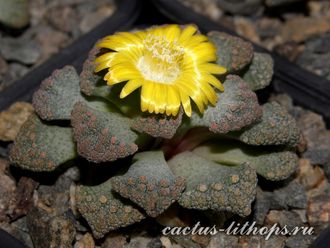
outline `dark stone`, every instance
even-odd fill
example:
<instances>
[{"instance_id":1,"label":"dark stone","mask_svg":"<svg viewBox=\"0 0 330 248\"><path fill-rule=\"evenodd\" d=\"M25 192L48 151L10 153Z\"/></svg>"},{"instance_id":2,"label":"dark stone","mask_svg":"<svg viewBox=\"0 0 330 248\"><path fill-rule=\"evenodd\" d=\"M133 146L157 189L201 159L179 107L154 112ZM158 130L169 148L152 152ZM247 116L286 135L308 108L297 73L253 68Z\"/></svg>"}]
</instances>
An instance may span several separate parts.
<instances>
[{"instance_id":1,"label":"dark stone","mask_svg":"<svg viewBox=\"0 0 330 248\"><path fill-rule=\"evenodd\" d=\"M40 56L41 53L40 48L34 41L26 39L23 35L22 38L1 38L0 43L0 51L2 55L6 60L11 61L16 61L20 62L24 64L32 64L36 62Z\"/></svg>"},{"instance_id":2,"label":"dark stone","mask_svg":"<svg viewBox=\"0 0 330 248\"><path fill-rule=\"evenodd\" d=\"M192 241L190 237L188 236L179 236L173 235L169 237L171 239L176 243L180 245L181 247L186 248L200 248L202 247L198 244Z\"/></svg>"},{"instance_id":3,"label":"dark stone","mask_svg":"<svg viewBox=\"0 0 330 248\"><path fill-rule=\"evenodd\" d=\"M253 218L255 222L256 220L256 224L261 225L263 224L266 216L270 208L270 194L267 192L262 191L260 188L257 188L256 200L253 207L254 211Z\"/></svg>"},{"instance_id":4,"label":"dark stone","mask_svg":"<svg viewBox=\"0 0 330 248\"><path fill-rule=\"evenodd\" d=\"M271 210L267 215L265 223L272 225L278 223L282 228L285 226L286 226L288 230L293 230L293 228L303 226L303 223L298 214L298 213L292 211L282 210Z\"/></svg>"},{"instance_id":5,"label":"dark stone","mask_svg":"<svg viewBox=\"0 0 330 248\"><path fill-rule=\"evenodd\" d=\"M212 236L208 245L207 248L219 248L223 247L230 248L234 248L238 247L238 237L225 234L225 233L220 232L213 236Z\"/></svg>"},{"instance_id":6,"label":"dark stone","mask_svg":"<svg viewBox=\"0 0 330 248\"><path fill-rule=\"evenodd\" d=\"M0 223L3 222L9 222L8 218L7 213L11 211L12 211L13 207L12 200L14 198L16 189L15 181L9 176L7 170L9 165L9 161L0 158Z\"/></svg>"},{"instance_id":7,"label":"dark stone","mask_svg":"<svg viewBox=\"0 0 330 248\"><path fill-rule=\"evenodd\" d=\"M286 186L274 191L274 192L271 196L271 209L276 209L277 205L279 208L286 209L290 207L293 208L303 209L307 208L307 198L306 193L303 186L300 184L294 181L293 181L286 185Z\"/></svg>"},{"instance_id":8,"label":"dark stone","mask_svg":"<svg viewBox=\"0 0 330 248\"><path fill-rule=\"evenodd\" d=\"M18 63L11 63L8 65L8 69L6 73L3 77L2 80L0 87L1 88L3 89L7 87L13 83L13 82L22 77L29 71L28 67Z\"/></svg>"},{"instance_id":9,"label":"dark stone","mask_svg":"<svg viewBox=\"0 0 330 248\"><path fill-rule=\"evenodd\" d=\"M33 196L34 190L38 187L38 183L33 180L33 179L25 177L23 177L19 180L15 194L14 201L15 207L13 213L10 214L12 220L16 219L24 215L26 215L33 205Z\"/></svg>"},{"instance_id":10,"label":"dark stone","mask_svg":"<svg viewBox=\"0 0 330 248\"><path fill-rule=\"evenodd\" d=\"M286 241L286 248L306 248L310 247L310 246L315 238L315 236L306 235L298 234L299 235L294 235L289 237Z\"/></svg>"},{"instance_id":11,"label":"dark stone","mask_svg":"<svg viewBox=\"0 0 330 248\"><path fill-rule=\"evenodd\" d=\"M39 208L35 208L27 214L27 226L35 248L54 247L61 247L66 248L72 247L72 243L75 237L76 233L73 222L69 219L64 216L55 216L50 213L49 212Z\"/></svg>"},{"instance_id":12,"label":"dark stone","mask_svg":"<svg viewBox=\"0 0 330 248\"><path fill-rule=\"evenodd\" d=\"M78 27L77 13L76 12L71 6L60 6L62 7L57 6L56 8L52 8L48 10L49 14L47 16L49 21L55 28L64 32L68 33L72 32L75 28L76 27Z\"/></svg>"},{"instance_id":13,"label":"dark stone","mask_svg":"<svg viewBox=\"0 0 330 248\"><path fill-rule=\"evenodd\" d=\"M317 74L330 79L330 33L328 33L311 39L306 42L306 48L297 59L297 63L308 70L312 71Z\"/></svg>"},{"instance_id":14,"label":"dark stone","mask_svg":"<svg viewBox=\"0 0 330 248\"><path fill-rule=\"evenodd\" d=\"M162 248L162 243L160 239L159 238L155 238L153 239L147 244L147 248Z\"/></svg>"}]
</instances>

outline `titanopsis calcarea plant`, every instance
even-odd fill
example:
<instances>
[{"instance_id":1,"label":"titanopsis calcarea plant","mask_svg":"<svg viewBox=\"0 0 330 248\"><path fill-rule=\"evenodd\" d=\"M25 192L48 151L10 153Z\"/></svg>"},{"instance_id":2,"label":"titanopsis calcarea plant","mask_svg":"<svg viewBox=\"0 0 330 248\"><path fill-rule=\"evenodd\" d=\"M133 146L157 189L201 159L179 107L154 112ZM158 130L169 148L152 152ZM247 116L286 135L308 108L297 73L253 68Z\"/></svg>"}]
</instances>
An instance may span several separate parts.
<instances>
[{"instance_id":1,"label":"titanopsis calcarea plant","mask_svg":"<svg viewBox=\"0 0 330 248\"><path fill-rule=\"evenodd\" d=\"M10 154L11 162L25 169L36 171L53 171L69 160L75 161L78 156L89 161L89 166L105 165L112 166L117 160L127 157L122 162L124 168L100 185L79 185L75 193L77 209L89 224L96 238L101 238L109 231L135 223L148 216L157 217L176 202L184 208L204 210L227 211L243 216L249 215L256 191L257 175L271 181L287 179L294 171L297 165L297 157L294 149L300 137L300 133L293 118L279 104L272 102L260 105L255 91L264 88L271 82L273 71L273 60L268 54L254 52L250 43L224 33L212 32L206 35L200 34L195 26L166 25L137 31L117 33L100 40L90 53L80 74L71 65L57 70L43 82L32 98L35 111L25 123L15 141Z\"/></svg>"}]
</instances>

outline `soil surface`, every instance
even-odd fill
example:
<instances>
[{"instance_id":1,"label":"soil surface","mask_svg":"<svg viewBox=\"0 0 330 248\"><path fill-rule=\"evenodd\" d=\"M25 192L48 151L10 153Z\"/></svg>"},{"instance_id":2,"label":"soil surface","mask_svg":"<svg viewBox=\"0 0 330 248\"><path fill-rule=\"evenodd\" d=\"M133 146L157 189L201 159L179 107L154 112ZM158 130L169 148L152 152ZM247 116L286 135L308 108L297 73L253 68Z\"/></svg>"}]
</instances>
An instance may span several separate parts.
<instances>
[{"instance_id":1,"label":"soil surface","mask_svg":"<svg viewBox=\"0 0 330 248\"><path fill-rule=\"evenodd\" d=\"M289 95L272 95L269 100L278 102L287 108L290 114L294 116L302 132L303 137L296 149L300 157L298 169L294 175L285 181L271 183L259 177L256 200L253 202L251 215L243 219L229 213L204 212L188 210L175 205L165 212L162 216L155 219L150 218L126 228L111 232L102 239L94 239L88 225L78 213L75 206L74 190L81 182L82 178L92 173L94 177L101 177L107 171L101 167L93 168L93 172L88 172L88 163L83 166L64 169L51 173L34 173L22 170L9 164L8 159L8 151L11 145L9 141L2 143L0 150L0 227L6 230L29 247L49 247L49 240L56 242L55 247L103 247L115 248L124 247L136 248L143 247L207 248L226 247L250 248L257 247L270 247L307 248L322 230L328 225L330 216L330 158L328 152L330 148L330 130L327 130L322 117L315 113L293 105ZM286 236L272 236L268 241L262 236L237 236L220 233L216 235L164 236L161 231L164 226L176 224L178 226L193 225L199 221L205 226L211 226L215 224L221 227L226 227L233 221L244 223L248 221L256 221L257 226L271 226L275 223L282 227L286 225L288 227L298 226L313 227L315 233L311 236L306 235ZM27 103L15 103L12 107L0 114L0 126L7 126L13 130L9 136L4 135L5 129L0 130L0 137L4 137L8 140L15 138L17 130L33 107Z\"/></svg>"},{"instance_id":2,"label":"soil surface","mask_svg":"<svg viewBox=\"0 0 330 248\"><path fill-rule=\"evenodd\" d=\"M264 1L258 0L243 0L239 1L219 0L179 0L185 5L191 8L195 11L206 16L222 25L235 31L244 37L270 50L273 50L286 57L291 61L296 63L304 68L330 80L330 2L325 0L268 0Z\"/></svg>"},{"instance_id":3,"label":"soil surface","mask_svg":"<svg viewBox=\"0 0 330 248\"><path fill-rule=\"evenodd\" d=\"M51 0L29 0L29 11L30 17L29 24L25 27L19 30L4 26L0 26L0 91L7 87L35 67L41 64L50 57L71 43L71 42L89 31L108 17L113 14L116 8L114 0Z\"/></svg>"}]
</instances>

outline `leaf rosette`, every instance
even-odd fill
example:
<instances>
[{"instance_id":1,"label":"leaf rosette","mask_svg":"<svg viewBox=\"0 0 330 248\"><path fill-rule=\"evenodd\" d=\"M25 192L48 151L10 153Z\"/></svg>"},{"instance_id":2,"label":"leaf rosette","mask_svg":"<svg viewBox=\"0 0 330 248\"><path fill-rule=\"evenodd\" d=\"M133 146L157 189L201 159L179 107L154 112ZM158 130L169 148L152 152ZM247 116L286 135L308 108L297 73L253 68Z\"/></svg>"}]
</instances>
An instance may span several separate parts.
<instances>
[{"instance_id":1,"label":"leaf rosette","mask_svg":"<svg viewBox=\"0 0 330 248\"><path fill-rule=\"evenodd\" d=\"M90 166L104 165L111 166L117 161L123 164L123 168L100 185L80 185L76 191L77 209L89 224L96 238L101 238L109 231L138 222L147 216L156 217L163 213L175 202L185 208L218 211L229 211L244 217L251 213L251 204L255 198L258 176L274 181L286 179L294 172L297 165L297 156L293 149L297 145L300 134L294 119L279 104L273 103L259 104L257 95L254 91L265 87L270 83L273 71L271 57L265 54L254 53L251 44L240 39L223 33L213 32L207 35L200 34L195 26L170 25L127 33L119 33L99 41L97 47L92 49L80 75L71 65L57 70L43 82L32 98L35 111L22 127L11 149L10 158L13 164L34 171L54 171L68 161L74 161L78 157L88 160ZM186 77L181 78L175 74L179 68ZM132 63L139 63L134 69ZM132 64L126 63L130 57Z\"/></svg>"}]
</instances>

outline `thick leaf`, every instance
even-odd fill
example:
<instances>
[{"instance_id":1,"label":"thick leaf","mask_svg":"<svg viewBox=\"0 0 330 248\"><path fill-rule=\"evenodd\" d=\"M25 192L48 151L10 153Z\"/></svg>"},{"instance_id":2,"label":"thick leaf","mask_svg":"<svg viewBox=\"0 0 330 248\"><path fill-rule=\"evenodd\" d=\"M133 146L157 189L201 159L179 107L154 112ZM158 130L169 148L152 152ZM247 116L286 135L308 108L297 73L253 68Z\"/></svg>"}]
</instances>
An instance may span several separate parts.
<instances>
[{"instance_id":1,"label":"thick leaf","mask_svg":"<svg viewBox=\"0 0 330 248\"><path fill-rule=\"evenodd\" d=\"M55 70L50 77L44 80L41 84L40 88L34 93L33 100L33 105L37 113L42 119L47 120L70 120L72 110L75 103L79 101L84 101L84 99L80 93L79 82L79 77L74 67L70 66L65 66L64 68L59 70Z\"/></svg>"},{"instance_id":2,"label":"thick leaf","mask_svg":"<svg viewBox=\"0 0 330 248\"><path fill-rule=\"evenodd\" d=\"M89 55L86 61L84 62L82 71L80 75L80 87L82 92L87 95L90 96L96 95L97 89L96 89L98 84L103 84L105 88L105 89L109 90L109 87L106 87L106 85L101 76L95 73L94 72L95 67L94 60L96 56L99 52L99 48L94 47L89 53Z\"/></svg>"},{"instance_id":3,"label":"thick leaf","mask_svg":"<svg viewBox=\"0 0 330 248\"><path fill-rule=\"evenodd\" d=\"M184 152L173 157L168 163L174 174L185 178L187 183L186 188L179 200L179 204L186 208L206 210L208 209L218 211L229 211L244 216L250 215L251 209L251 203L254 199L255 195L257 180L256 174L254 169L248 165L244 164L237 166L226 166L210 161L191 152Z\"/></svg>"},{"instance_id":4,"label":"thick leaf","mask_svg":"<svg viewBox=\"0 0 330 248\"><path fill-rule=\"evenodd\" d=\"M170 205L178 199L185 187L185 182L183 178L179 177L175 177L169 168L164 158L164 154L160 151L156 151L154 152L146 152L140 153L134 156L134 160L137 160L131 166L125 175L115 177L111 179L113 189L122 196L131 200L146 210L147 214L153 217L157 216L167 209Z\"/></svg>"},{"instance_id":5,"label":"thick leaf","mask_svg":"<svg viewBox=\"0 0 330 248\"><path fill-rule=\"evenodd\" d=\"M240 77L235 75L228 75L224 83L224 87L225 89L223 93L219 94L219 99L215 107L210 106L207 108L202 116L194 112L191 119L191 125L196 127L200 126L209 128L209 130L215 133L225 134L231 131L239 130L259 120L262 115L262 110L258 103L258 100L256 95Z\"/></svg>"},{"instance_id":6,"label":"thick leaf","mask_svg":"<svg viewBox=\"0 0 330 248\"><path fill-rule=\"evenodd\" d=\"M241 70L250 63L253 57L253 47L251 43L245 41L238 37L233 36L220 32L214 31L209 33L208 34L209 38L215 45L217 49L217 64L221 65L227 69L228 73L232 73Z\"/></svg>"},{"instance_id":7,"label":"thick leaf","mask_svg":"<svg viewBox=\"0 0 330 248\"><path fill-rule=\"evenodd\" d=\"M245 73L243 75L243 79L248 83L250 87L253 91L257 90L262 89L269 85L272 79L273 73L273 67L274 65L272 57L268 54L264 53L254 53L254 56L252 62Z\"/></svg>"},{"instance_id":8,"label":"thick leaf","mask_svg":"<svg viewBox=\"0 0 330 248\"><path fill-rule=\"evenodd\" d=\"M72 135L72 128L48 125L41 121L37 115L32 114L26 122L22 126L16 138L13 146L10 152L10 158L11 162L20 166L20 167L34 171L50 171L54 170L63 163L76 157L75 146Z\"/></svg>"},{"instance_id":9,"label":"thick leaf","mask_svg":"<svg viewBox=\"0 0 330 248\"><path fill-rule=\"evenodd\" d=\"M174 117L172 116L168 116L160 114L144 114L135 118L132 122L131 128L135 130L142 133L146 133L154 137L160 137L168 139L172 138L175 135L176 131L180 125L182 120L182 116L183 112L181 110L178 115Z\"/></svg>"},{"instance_id":10,"label":"thick leaf","mask_svg":"<svg viewBox=\"0 0 330 248\"><path fill-rule=\"evenodd\" d=\"M83 69L80 75L80 86L81 90L84 94L88 96L92 96L101 97L115 105L121 112L128 116L134 116L140 113L139 104L139 94L131 94L124 99L120 99L119 96L122 88L124 84L112 85L114 86L107 85L106 81L103 80L103 72L98 73L94 73L95 65L94 61L97 55L101 51L95 47L90 51L89 56L85 62L84 61Z\"/></svg>"},{"instance_id":11,"label":"thick leaf","mask_svg":"<svg viewBox=\"0 0 330 248\"><path fill-rule=\"evenodd\" d=\"M140 221L145 218L144 214L142 213L135 207L115 193L113 193L110 180L98 186L79 186L76 191L75 198L78 210L87 221L91 228L96 239L101 238L108 232Z\"/></svg>"},{"instance_id":12,"label":"thick leaf","mask_svg":"<svg viewBox=\"0 0 330 248\"><path fill-rule=\"evenodd\" d=\"M134 143L138 137L130 128L130 119L110 109L102 109L105 107L101 104L92 106L83 102L79 102L74 105L72 113L71 125L73 126L74 139L77 143L78 154L95 163L117 160L116 159L125 157L135 153L138 149L138 146Z\"/></svg>"},{"instance_id":13,"label":"thick leaf","mask_svg":"<svg viewBox=\"0 0 330 248\"><path fill-rule=\"evenodd\" d=\"M294 152L288 151L276 151L273 147L267 149L263 147L257 148L245 145L243 143L236 141L231 141L223 139L208 143L196 148L194 151L198 155L215 162L228 165L239 165L243 163L249 163L252 167L256 169L257 173L269 180L282 180L288 178L296 169L298 165L298 157Z\"/></svg>"},{"instance_id":14,"label":"thick leaf","mask_svg":"<svg viewBox=\"0 0 330 248\"><path fill-rule=\"evenodd\" d=\"M238 135L239 139L243 142L247 144L254 145L282 145L295 146L299 141L300 135L300 131L293 117L289 115L284 107L275 102L263 104L263 116L261 122L254 124Z\"/></svg>"}]
</instances>

